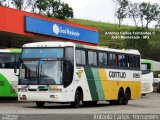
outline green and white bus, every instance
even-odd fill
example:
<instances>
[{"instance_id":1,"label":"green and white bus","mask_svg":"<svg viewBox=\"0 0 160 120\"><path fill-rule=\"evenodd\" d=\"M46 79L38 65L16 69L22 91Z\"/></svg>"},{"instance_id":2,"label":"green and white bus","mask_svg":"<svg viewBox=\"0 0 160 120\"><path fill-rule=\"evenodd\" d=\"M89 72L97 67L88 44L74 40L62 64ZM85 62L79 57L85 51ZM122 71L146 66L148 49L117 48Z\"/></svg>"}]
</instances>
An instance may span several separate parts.
<instances>
[{"instance_id":1,"label":"green and white bus","mask_svg":"<svg viewBox=\"0 0 160 120\"><path fill-rule=\"evenodd\" d=\"M157 82L159 78L158 77L158 73L156 72L160 72L160 62L159 62L152 60L145 59L141 59L141 66L142 74L141 79L142 77L141 82L141 91L142 95L147 95L145 94L153 92L154 86L155 86L159 83Z\"/></svg>"},{"instance_id":2,"label":"green and white bus","mask_svg":"<svg viewBox=\"0 0 160 120\"><path fill-rule=\"evenodd\" d=\"M154 69L152 62L150 60L142 59L141 60L141 69L142 73L141 78L141 94L144 95L148 94L149 93L153 92L153 76L154 78L153 73L153 67Z\"/></svg>"},{"instance_id":3,"label":"green and white bus","mask_svg":"<svg viewBox=\"0 0 160 120\"><path fill-rule=\"evenodd\" d=\"M17 97L17 91L18 77L15 75L14 70L15 67L18 66L18 62L21 54L21 49L0 49L0 97Z\"/></svg>"},{"instance_id":4,"label":"green and white bus","mask_svg":"<svg viewBox=\"0 0 160 120\"><path fill-rule=\"evenodd\" d=\"M141 75L140 66L140 53L136 50L120 50L100 47L96 47L84 45L81 45L69 42L39 42L35 43L31 43L23 45L22 56L20 63L20 70L18 88L18 97L19 101L32 101L36 102L37 107L43 107L45 103L70 103L74 107L79 107L81 100L84 105L95 105L99 101L108 101L112 104L127 105L129 99L139 99L141 95L141 83L140 79Z\"/></svg>"}]
</instances>

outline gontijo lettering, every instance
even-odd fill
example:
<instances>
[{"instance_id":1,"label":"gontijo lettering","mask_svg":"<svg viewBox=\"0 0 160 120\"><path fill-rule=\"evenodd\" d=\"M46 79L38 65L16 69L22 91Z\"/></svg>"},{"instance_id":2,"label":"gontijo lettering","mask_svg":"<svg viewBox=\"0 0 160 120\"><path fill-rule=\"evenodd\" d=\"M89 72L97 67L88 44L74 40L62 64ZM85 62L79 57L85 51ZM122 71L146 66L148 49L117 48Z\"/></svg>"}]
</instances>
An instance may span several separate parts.
<instances>
[{"instance_id":1,"label":"gontijo lettering","mask_svg":"<svg viewBox=\"0 0 160 120\"><path fill-rule=\"evenodd\" d=\"M109 73L109 77L112 78L126 78L126 73L124 72L120 72L110 71Z\"/></svg>"}]
</instances>

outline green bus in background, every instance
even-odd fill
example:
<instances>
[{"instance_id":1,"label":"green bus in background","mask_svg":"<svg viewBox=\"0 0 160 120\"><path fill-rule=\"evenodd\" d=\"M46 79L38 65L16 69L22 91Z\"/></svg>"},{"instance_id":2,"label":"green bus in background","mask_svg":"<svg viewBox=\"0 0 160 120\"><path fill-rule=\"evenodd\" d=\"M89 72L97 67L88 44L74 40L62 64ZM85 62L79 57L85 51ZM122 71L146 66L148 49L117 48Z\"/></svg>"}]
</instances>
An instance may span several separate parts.
<instances>
[{"instance_id":1,"label":"green bus in background","mask_svg":"<svg viewBox=\"0 0 160 120\"><path fill-rule=\"evenodd\" d=\"M0 49L0 97L17 97L17 90L18 78L14 72L14 68L17 67L18 67L18 62L21 55L21 49Z\"/></svg>"},{"instance_id":2,"label":"green bus in background","mask_svg":"<svg viewBox=\"0 0 160 120\"><path fill-rule=\"evenodd\" d=\"M148 93L149 93L153 92L154 88L155 87L157 86L154 84L157 84L155 80L158 78L158 73L160 70L160 62L159 62L152 60L145 59L141 59L141 69L142 73L141 78L141 94L144 95Z\"/></svg>"}]
</instances>

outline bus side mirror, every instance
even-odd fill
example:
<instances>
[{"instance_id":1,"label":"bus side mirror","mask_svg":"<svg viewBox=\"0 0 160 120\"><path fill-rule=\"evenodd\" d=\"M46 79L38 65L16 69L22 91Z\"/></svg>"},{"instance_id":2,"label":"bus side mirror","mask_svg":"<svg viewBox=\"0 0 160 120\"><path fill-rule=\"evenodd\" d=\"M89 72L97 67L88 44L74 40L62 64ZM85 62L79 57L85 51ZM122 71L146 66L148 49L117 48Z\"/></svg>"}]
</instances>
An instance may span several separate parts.
<instances>
[{"instance_id":1,"label":"bus side mirror","mask_svg":"<svg viewBox=\"0 0 160 120\"><path fill-rule=\"evenodd\" d=\"M17 71L17 68L15 66L14 68L14 72L16 75Z\"/></svg>"},{"instance_id":2,"label":"bus side mirror","mask_svg":"<svg viewBox=\"0 0 160 120\"><path fill-rule=\"evenodd\" d=\"M17 76L19 76L19 74L16 67L14 69L14 74Z\"/></svg>"},{"instance_id":3,"label":"bus side mirror","mask_svg":"<svg viewBox=\"0 0 160 120\"><path fill-rule=\"evenodd\" d=\"M14 74L17 76L19 76L19 72L18 71L20 70L17 70L17 64L15 62L14 69Z\"/></svg>"}]
</instances>

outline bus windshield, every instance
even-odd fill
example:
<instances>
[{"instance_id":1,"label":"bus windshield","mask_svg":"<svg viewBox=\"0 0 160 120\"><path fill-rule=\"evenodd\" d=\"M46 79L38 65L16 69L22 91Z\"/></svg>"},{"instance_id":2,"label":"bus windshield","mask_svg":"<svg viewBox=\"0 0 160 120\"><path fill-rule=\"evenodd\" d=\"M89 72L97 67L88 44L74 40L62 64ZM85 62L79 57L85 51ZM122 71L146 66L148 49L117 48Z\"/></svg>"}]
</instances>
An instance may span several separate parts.
<instances>
[{"instance_id":1,"label":"bus windshield","mask_svg":"<svg viewBox=\"0 0 160 120\"><path fill-rule=\"evenodd\" d=\"M19 57L20 59L20 54L16 53L0 53L0 68L9 69L14 69L15 65L18 65Z\"/></svg>"},{"instance_id":2,"label":"bus windshield","mask_svg":"<svg viewBox=\"0 0 160 120\"><path fill-rule=\"evenodd\" d=\"M72 81L73 75L73 47L57 48L53 48L23 48L22 54L22 58L20 62L20 72L19 85L61 85L63 84L65 86L69 85Z\"/></svg>"},{"instance_id":3,"label":"bus windshield","mask_svg":"<svg viewBox=\"0 0 160 120\"><path fill-rule=\"evenodd\" d=\"M142 62L141 67L142 74L148 74L150 71L150 64L143 64Z\"/></svg>"},{"instance_id":4,"label":"bus windshield","mask_svg":"<svg viewBox=\"0 0 160 120\"><path fill-rule=\"evenodd\" d=\"M40 48L25 48L24 50L23 48L22 54L22 58L62 58L64 54L64 49L62 48L42 48L44 49Z\"/></svg>"},{"instance_id":5,"label":"bus windshield","mask_svg":"<svg viewBox=\"0 0 160 120\"><path fill-rule=\"evenodd\" d=\"M21 63L20 71L21 69L20 76L20 84L25 85L38 85L36 84L43 85L53 85L62 84L62 61L41 60L37 61L23 61L22 65Z\"/></svg>"}]
</instances>

